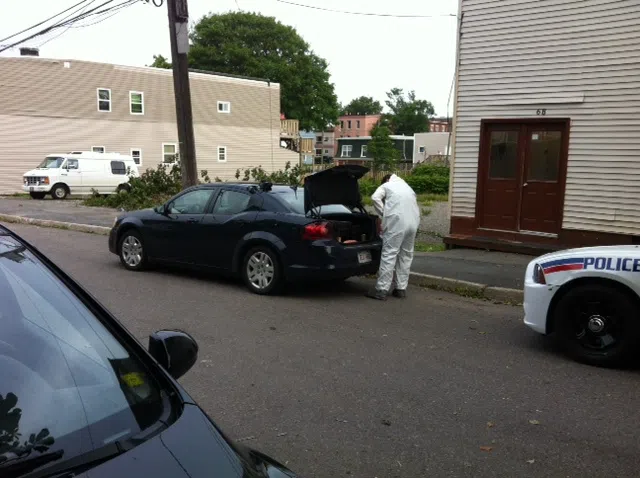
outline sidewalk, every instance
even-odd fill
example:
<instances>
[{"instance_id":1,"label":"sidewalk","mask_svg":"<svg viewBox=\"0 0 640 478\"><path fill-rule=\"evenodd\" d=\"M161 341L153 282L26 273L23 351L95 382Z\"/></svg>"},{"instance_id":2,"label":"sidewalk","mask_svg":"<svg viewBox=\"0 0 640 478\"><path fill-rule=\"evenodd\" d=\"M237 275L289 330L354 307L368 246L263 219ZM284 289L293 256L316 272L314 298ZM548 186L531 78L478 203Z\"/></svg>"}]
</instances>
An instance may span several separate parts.
<instances>
[{"instance_id":1,"label":"sidewalk","mask_svg":"<svg viewBox=\"0 0 640 478\"><path fill-rule=\"evenodd\" d=\"M535 257L523 255L468 249L454 249L446 251L431 253L415 253L411 272L418 273L483 284L492 287L498 287L514 289L522 289L526 266Z\"/></svg>"},{"instance_id":2,"label":"sidewalk","mask_svg":"<svg viewBox=\"0 0 640 478\"><path fill-rule=\"evenodd\" d=\"M522 290L525 267L533 258L532 256L468 249L455 249L433 253L415 253L411 272L416 273L481 284L486 286ZM0 214L67 223L82 224L110 228L113 224L114 219L119 213L114 209L87 207L82 206L79 200L32 200L28 198L0 198Z\"/></svg>"}]
</instances>

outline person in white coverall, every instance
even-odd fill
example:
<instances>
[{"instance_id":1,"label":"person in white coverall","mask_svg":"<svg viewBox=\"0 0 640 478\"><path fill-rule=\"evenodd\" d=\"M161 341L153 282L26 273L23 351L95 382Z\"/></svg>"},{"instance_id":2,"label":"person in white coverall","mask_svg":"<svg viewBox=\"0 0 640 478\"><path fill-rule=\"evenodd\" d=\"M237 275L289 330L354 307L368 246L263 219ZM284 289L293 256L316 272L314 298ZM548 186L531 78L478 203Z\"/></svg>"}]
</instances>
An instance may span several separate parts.
<instances>
[{"instance_id":1,"label":"person in white coverall","mask_svg":"<svg viewBox=\"0 0 640 478\"><path fill-rule=\"evenodd\" d=\"M420 211L415 192L404 180L393 173L384 177L381 185L371 197L376 211L382 218L382 245L381 261L375 288L367 293L367 297L385 301L390 291L396 297L402 298L406 297L406 289L408 285L409 275L413 257L415 240L420 222ZM394 275L395 271L395 288L391 291Z\"/></svg>"}]
</instances>

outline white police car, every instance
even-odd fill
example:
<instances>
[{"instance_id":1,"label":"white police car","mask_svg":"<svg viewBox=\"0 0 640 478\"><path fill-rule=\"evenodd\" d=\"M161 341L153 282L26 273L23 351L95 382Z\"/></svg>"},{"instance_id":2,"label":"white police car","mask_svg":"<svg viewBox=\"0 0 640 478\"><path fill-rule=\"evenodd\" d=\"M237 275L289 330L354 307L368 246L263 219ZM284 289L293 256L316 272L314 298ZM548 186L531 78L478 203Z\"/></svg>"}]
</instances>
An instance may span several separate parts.
<instances>
[{"instance_id":1,"label":"white police car","mask_svg":"<svg viewBox=\"0 0 640 478\"><path fill-rule=\"evenodd\" d=\"M638 352L640 343L640 246L608 246L566 250L541 256L529 263L525 275L524 298L525 324L540 334L554 334L560 346L575 359L592 365L607 366L619 365Z\"/></svg>"}]
</instances>

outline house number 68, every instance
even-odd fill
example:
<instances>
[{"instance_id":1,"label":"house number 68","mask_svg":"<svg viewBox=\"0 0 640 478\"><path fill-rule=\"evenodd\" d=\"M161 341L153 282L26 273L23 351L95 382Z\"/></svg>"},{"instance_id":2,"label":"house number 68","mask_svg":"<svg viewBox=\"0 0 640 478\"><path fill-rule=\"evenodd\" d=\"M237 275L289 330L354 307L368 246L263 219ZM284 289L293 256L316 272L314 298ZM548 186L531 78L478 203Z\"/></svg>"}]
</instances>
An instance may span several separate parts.
<instances>
[{"instance_id":1,"label":"house number 68","mask_svg":"<svg viewBox=\"0 0 640 478\"><path fill-rule=\"evenodd\" d=\"M546 116L546 109L538 109L536 113L539 116Z\"/></svg>"}]
</instances>

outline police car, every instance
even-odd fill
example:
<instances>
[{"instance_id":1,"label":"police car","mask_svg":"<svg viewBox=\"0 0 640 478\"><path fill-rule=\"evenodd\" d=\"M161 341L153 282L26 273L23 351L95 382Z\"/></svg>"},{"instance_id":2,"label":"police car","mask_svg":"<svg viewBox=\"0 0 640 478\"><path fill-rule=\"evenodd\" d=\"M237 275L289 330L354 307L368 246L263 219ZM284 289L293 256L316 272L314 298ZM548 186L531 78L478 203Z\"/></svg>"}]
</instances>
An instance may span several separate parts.
<instances>
[{"instance_id":1,"label":"police car","mask_svg":"<svg viewBox=\"0 0 640 478\"><path fill-rule=\"evenodd\" d=\"M544 255L530 262L526 271L524 293L525 324L540 334L553 334L561 348L578 361L599 366L613 366L622 364L637 352L640 341L640 246L609 246L572 249Z\"/></svg>"}]
</instances>

